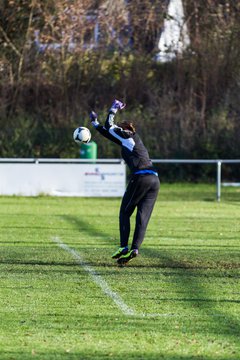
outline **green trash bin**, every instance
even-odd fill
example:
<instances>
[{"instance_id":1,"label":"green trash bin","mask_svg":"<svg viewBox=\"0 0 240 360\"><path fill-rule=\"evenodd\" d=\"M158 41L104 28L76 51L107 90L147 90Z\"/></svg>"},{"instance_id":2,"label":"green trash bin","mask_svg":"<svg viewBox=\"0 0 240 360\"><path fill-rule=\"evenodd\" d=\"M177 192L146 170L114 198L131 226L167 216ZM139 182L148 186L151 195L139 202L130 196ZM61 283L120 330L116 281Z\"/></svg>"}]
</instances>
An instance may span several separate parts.
<instances>
[{"instance_id":1,"label":"green trash bin","mask_svg":"<svg viewBox=\"0 0 240 360\"><path fill-rule=\"evenodd\" d=\"M97 144L93 141L92 141L88 143L82 143L80 147L80 158L85 159L96 159L97 157Z\"/></svg>"}]
</instances>

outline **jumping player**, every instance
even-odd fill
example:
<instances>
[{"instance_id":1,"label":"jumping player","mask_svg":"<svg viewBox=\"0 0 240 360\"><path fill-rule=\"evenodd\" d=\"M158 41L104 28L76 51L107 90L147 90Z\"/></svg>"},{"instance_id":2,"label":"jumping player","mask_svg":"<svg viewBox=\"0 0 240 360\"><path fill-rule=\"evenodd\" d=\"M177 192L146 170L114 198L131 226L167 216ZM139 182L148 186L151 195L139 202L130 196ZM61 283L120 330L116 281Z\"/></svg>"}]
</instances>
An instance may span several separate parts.
<instances>
[{"instance_id":1,"label":"jumping player","mask_svg":"<svg viewBox=\"0 0 240 360\"><path fill-rule=\"evenodd\" d=\"M113 121L118 110L122 110L126 105L119 100L115 100L112 105L109 111L105 122L105 126L100 125L96 113L92 111L90 115L91 124L105 137L117 144L121 146L122 157L130 169L131 175L129 182L121 203L119 220L120 230L120 247L112 256L113 259L117 259L118 264L123 265L138 255L139 249L143 241L148 223L159 191L160 183L157 172L154 168L149 156L148 152L139 136L135 131L134 125L130 122L124 121L117 125ZM130 231L130 218L133 213L136 207L137 208L135 229L130 250L128 246Z\"/></svg>"}]
</instances>

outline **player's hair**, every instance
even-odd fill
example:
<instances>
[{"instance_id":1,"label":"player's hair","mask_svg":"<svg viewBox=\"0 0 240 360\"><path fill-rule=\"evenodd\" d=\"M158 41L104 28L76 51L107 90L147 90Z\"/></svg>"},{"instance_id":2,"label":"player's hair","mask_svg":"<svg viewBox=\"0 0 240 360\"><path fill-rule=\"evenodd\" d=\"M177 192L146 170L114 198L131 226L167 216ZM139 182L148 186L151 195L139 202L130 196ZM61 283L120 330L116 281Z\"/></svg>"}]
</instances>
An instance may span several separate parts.
<instances>
[{"instance_id":1,"label":"player's hair","mask_svg":"<svg viewBox=\"0 0 240 360\"><path fill-rule=\"evenodd\" d=\"M120 123L119 124L120 127L124 130L128 130L134 133L135 133L135 127L132 122L130 122L125 120Z\"/></svg>"}]
</instances>

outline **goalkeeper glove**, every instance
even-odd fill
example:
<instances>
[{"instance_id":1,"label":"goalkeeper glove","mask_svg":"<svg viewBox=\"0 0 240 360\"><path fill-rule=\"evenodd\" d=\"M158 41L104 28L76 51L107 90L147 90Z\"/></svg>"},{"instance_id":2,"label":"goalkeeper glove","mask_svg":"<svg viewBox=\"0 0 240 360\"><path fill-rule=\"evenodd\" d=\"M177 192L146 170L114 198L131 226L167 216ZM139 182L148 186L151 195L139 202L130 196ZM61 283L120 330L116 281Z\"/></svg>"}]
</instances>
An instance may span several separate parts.
<instances>
[{"instance_id":1,"label":"goalkeeper glove","mask_svg":"<svg viewBox=\"0 0 240 360\"><path fill-rule=\"evenodd\" d=\"M90 119L92 126L96 127L100 124L99 123L97 119L97 114L93 111L92 110L89 116L90 116Z\"/></svg>"},{"instance_id":2,"label":"goalkeeper glove","mask_svg":"<svg viewBox=\"0 0 240 360\"><path fill-rule=\"evenodd\" d=\"M118 110L121 110L127 105L122 102L116 99L115 99L111 106L110 110L109 111L114 113L115 115Z\"/></svg>"}]
</instances>

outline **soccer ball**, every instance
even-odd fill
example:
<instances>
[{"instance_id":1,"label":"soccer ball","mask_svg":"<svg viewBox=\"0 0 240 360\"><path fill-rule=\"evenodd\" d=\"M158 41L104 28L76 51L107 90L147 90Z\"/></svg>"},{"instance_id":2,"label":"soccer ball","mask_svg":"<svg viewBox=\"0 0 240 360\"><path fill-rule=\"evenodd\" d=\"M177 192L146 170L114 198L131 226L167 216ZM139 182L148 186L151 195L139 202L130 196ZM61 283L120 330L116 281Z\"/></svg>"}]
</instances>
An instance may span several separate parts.
<instances>
[{"instance_id":1,"label":"soccer ball","mask_svg":"<svg viewBox=\"0 0 240 360\"><path fill-rule=\"evenodd\" d=\"M79 144L84 143L88 143L91 139L91 133L89 129L85 127L78 127L73 133L73 138L75 142Z\"/></svg>"}]
</instances>

